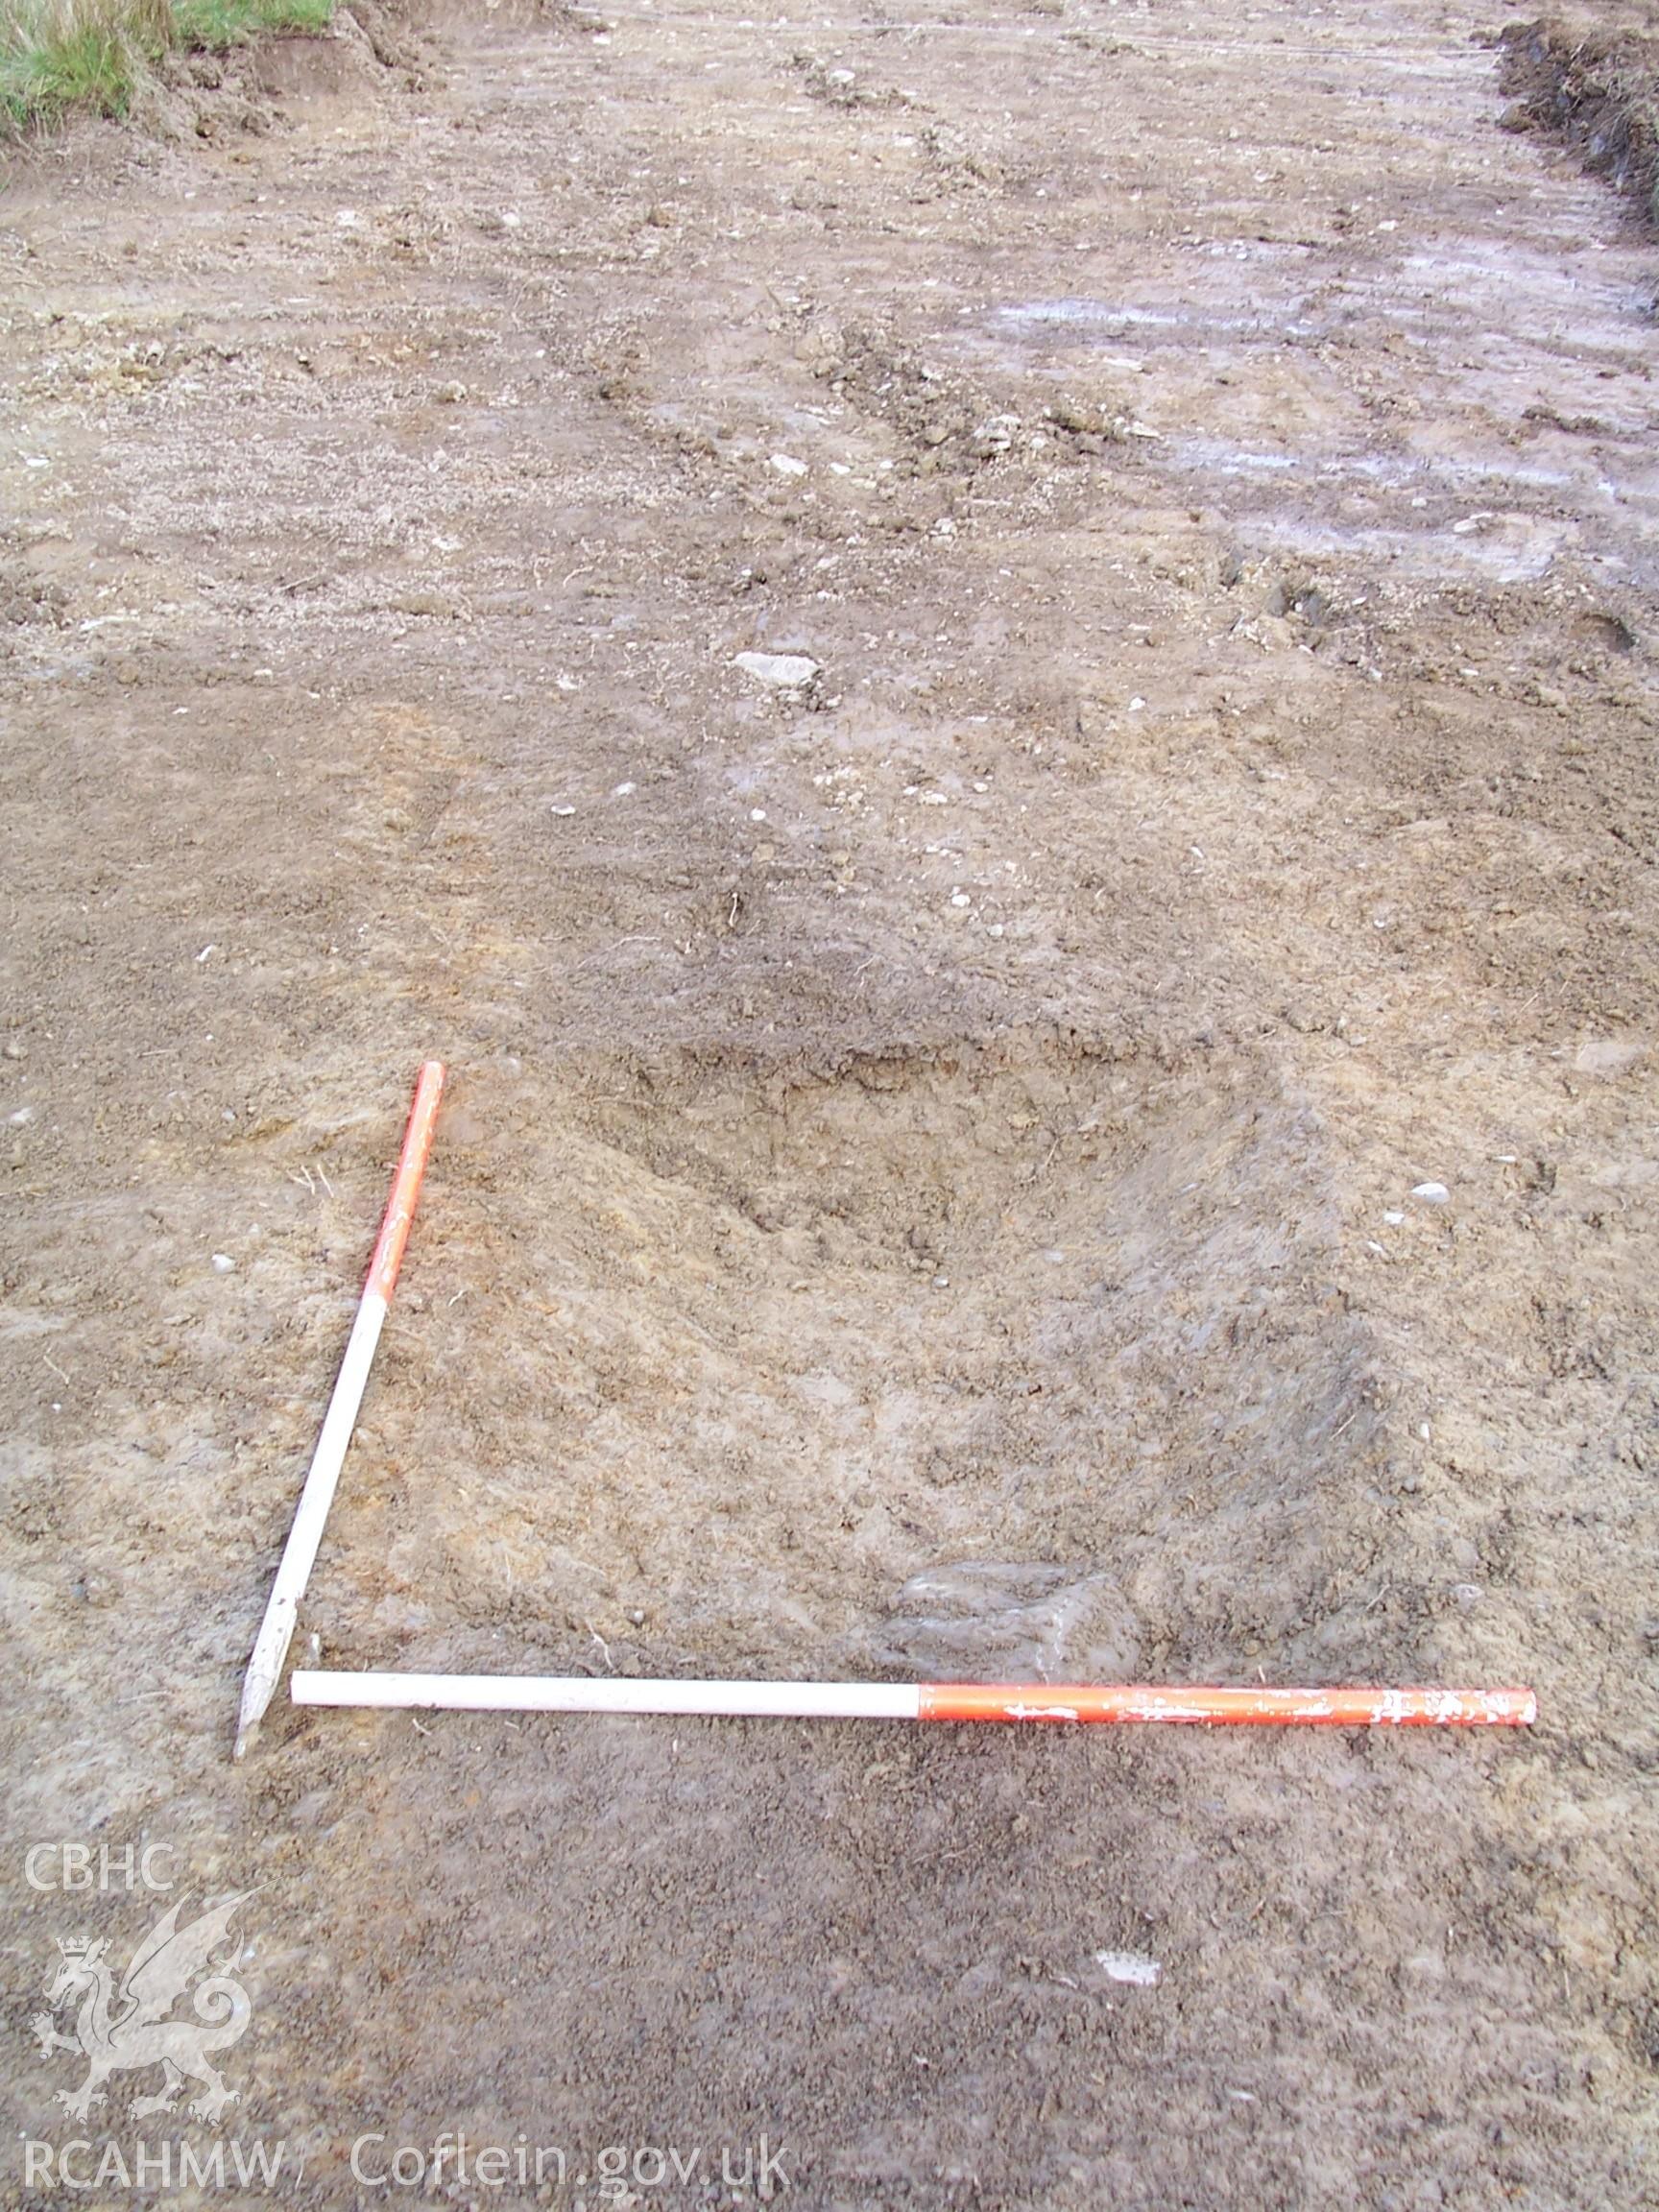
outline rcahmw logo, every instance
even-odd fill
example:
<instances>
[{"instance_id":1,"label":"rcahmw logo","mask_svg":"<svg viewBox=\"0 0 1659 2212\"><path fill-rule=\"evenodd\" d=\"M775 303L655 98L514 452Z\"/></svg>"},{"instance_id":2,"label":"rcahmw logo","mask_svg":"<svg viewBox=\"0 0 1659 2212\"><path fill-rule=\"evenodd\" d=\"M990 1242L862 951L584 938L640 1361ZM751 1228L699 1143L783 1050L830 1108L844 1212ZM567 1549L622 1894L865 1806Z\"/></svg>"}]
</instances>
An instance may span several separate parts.
<instances>
[{"instance_id":1,"label":"rcahmw logo","mask_svg":"<svg viewBox=\"0 0 1659 2212\"><path fill-rule=\"evenodd\" d=\"M156 2089L131 2098L130 2116L135 2122L156 2115L183 2118L178 2103L189 2082L197 2086L184 2110L195 2120L216 2128L239 2093L228 2084L217 2061L248 2032L252 2002L234 1969L243 1952L229 1926L248 1893L206 1899L204 1910L180 1926L186 1897L170 1906L137 1944L118 1981L108 1960L109 1941L84 1934L60 1938L45 1984L46 2008L30 2022L43 2057L66 2055L85 2067L79 2082L54 2093L72 2120L86 2125L95 2106L107 2104L111 2077L160 2073ZM182 2139L100 2143L79 2136L63 2141L27 2138L24 2145L25 2182L82 2190L128 2188L274 2187L287 2163L287 2144L237 2138L201 2146Z\"/></svg>"}]
</instances>

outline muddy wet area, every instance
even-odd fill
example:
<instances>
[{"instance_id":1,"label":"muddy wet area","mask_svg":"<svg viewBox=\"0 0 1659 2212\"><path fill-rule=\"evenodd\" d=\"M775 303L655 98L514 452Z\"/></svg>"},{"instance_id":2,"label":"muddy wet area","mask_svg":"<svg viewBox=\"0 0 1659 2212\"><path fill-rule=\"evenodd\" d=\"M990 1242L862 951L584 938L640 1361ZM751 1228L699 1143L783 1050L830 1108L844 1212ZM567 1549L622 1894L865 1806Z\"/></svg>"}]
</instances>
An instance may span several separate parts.
<instances>
[{"instance_id":1,"label":"muddy wet area","mask_svg":"<svg viewBox=\"0 0 1659 2212\"><path fill-rule=\"evenodd\" d=\"M999 403L1044 427L1088 392L1144 476L1226 516L1245 545L1294 549L1346 572L1407 586L1479 578L1508 585L1544 577L1570 545L1619 573L1646 574L1659 481L1651 463L1653 414L1639 386L1608 393L1650 352L1650 287L1630 254L1617 274L1567 276L1552 254L1480 256L1449 243L1445 251L1409 253L1384 274L1359 265L1310 288L1304 267L1310 250L1247 244L1189 251L1157 290L1138 301L1062 298L971 311L939 336L944 349L998 382ZM1391 372L1384 385L1356 385L1349 370L1355 345L1382 332ZM1461 351L1454 378L1443 376L1448 342Z\"/></svg>"}]
</instances>

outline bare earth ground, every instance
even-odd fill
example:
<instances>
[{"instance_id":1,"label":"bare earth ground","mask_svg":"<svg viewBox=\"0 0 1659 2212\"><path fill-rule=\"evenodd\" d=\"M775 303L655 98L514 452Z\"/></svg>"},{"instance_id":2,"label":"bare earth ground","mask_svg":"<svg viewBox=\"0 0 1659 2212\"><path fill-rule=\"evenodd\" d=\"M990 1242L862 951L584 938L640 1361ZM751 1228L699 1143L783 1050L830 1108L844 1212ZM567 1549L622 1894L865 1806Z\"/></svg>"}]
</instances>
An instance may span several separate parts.
<instances>
[{"instance_id":1,"label":"bare earth ground","mask_svg":"<svg viewBox=\"0 0 1659 2212\"><path fill-rule=\"evenodd\" d=\"M5 204L4 1304L7 2203L133 2200L25 2184L22 2138L212 2142L209 2127L131 2115L132 2075L80 2130L52 2100L81 2070L30 2038L55 1940L83 1924L125 1961L156 1901L34 1891L22 1854L39 1840L163 1841L197 1894L244 1889L253 2028L222 2063L239 2097L219 2133L305 2148L300 2203L504 2202L515 2191L358 2189L347 2154L360 2132L565 2146L563 2204L594 2203L599 2146L702 2148L701 2172L637 2200L715 2203L721 2146L783 2143L790 2199L819 2207L1637 2207L1656 2201L1655 1345L1655 254L1617 198L1502 115L1488 14L1461 0L1257 8L861 0L764 19L628 0L608 21L500 6L412 27L370 18L165 104L157 135L89 127L15 165ZM245 1768L227 1761L238 1682L352 1307L417 1059L437 1049L457 1070L421 1222L307 1610L330 1662L526 1670L1535 1682L1544 1717L1530 1738L1084 1734L297 1714L283 1702ZM739 651L805 653L822 674L785 693L733 665ZM1155 1955L1156 1989L1111 1982L1100 1950Z\"/></svg>"}]
</instances>

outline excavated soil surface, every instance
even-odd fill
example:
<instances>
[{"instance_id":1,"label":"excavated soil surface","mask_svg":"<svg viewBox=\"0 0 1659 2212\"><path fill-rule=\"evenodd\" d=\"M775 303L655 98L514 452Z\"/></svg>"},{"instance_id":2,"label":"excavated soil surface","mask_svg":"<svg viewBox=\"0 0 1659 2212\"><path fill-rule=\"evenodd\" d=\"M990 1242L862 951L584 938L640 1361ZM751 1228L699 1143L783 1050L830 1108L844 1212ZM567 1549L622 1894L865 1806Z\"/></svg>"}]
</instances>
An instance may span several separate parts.
<instances>
[{"instance_id":1,"label":"excavated soil surface","mask_svg":"<svg viewBox=\"0 0 1659 2212\"><path fill-rule=\"evenodd\" d=\"M292 2203L747 2203L718 2162L766 2137L774 2202L1042 2211L1646 2207L1657 2199L1656 1341L1655 252L1632 214L1564 148L1508 130L1494 23L1461 0L1214 9L1080 0L768 14L630 2L611 12L471 6L416 20L344 10L334 37L180 70L133 132L91 125L13 159L5 195L0 594L5 720L0 1443L7 2205L147 2201L156 2189L28 2176L27 2148L277 2143ZM348 1325L417 1061L455 1070L419 1223L303 1620L330 1664L635 1673L1535 1683L1531 1735L1013 1731L274 1711L246 1765L228 1759L240 1678ZM120 2073L84 2125L52 2102L85 2067L30 2032L62 1937L99 1936L123 1965L166 1899L30 1884L147 1839L197 1899L237 1890L252 2026L221 2062L237 2101L217 2123L132 2111L157 2075ZM442 2133L565 2150L564 2180L365 2182L350 2145L431 2147Z\"/></svg>"}]
</instances>

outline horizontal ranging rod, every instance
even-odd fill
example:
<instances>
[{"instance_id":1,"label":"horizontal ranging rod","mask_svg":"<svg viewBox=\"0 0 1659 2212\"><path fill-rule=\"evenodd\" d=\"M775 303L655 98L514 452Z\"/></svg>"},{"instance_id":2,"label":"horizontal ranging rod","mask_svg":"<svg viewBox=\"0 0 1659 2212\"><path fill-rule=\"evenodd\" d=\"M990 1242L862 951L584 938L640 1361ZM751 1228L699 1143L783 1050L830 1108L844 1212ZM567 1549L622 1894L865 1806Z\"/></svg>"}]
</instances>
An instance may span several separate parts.
<instances>
[{"instance_id":1,"label":"horizontal ranging rod","mask_svg":"<svg viewBox=\"0 0 1659 2212\"><path fill-rule=\"evenodd\" d=\"M918 1720L1370 1726L1526 1726L1536 1719L1536 1695L1527 1689L1459 1691L1431 1688L1279 1688L1062 1685L803 1683L781 1681L712 1681L296 1670L290 1679L293 1700L301 1705L404 1709Z\"/></svg>"}]
</instances>

